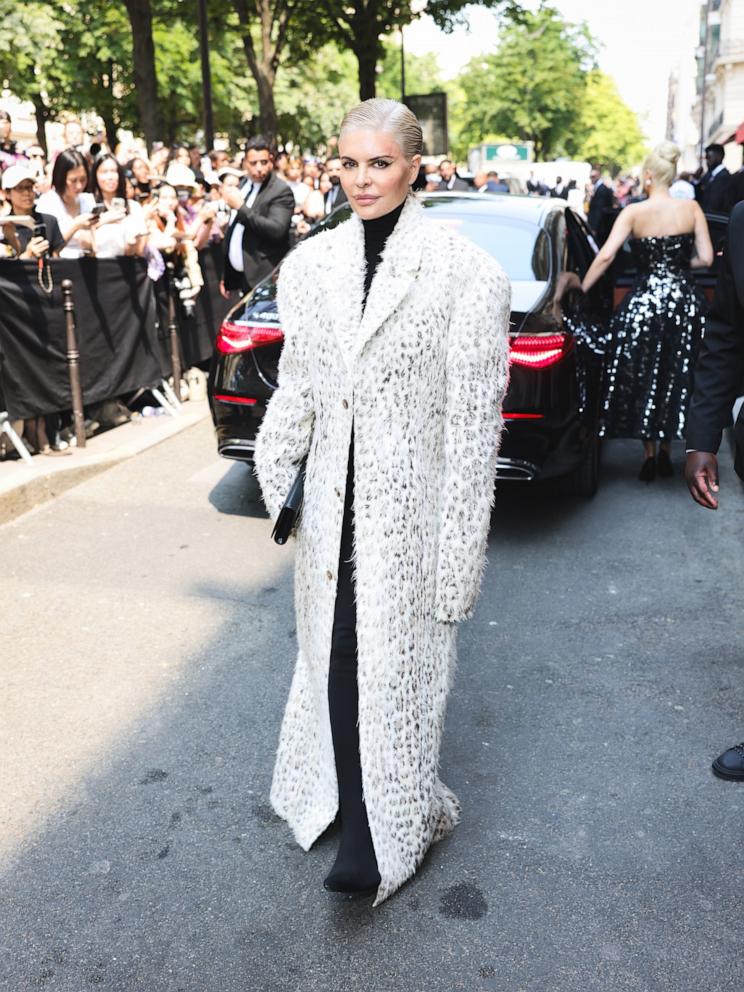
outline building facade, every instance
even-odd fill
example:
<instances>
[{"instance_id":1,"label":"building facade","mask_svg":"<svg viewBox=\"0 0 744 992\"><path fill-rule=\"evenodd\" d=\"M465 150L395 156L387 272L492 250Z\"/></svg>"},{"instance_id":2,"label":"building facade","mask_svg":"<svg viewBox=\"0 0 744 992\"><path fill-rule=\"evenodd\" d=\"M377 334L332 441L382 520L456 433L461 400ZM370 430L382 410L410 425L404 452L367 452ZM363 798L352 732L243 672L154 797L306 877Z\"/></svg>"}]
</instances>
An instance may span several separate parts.
<instances>
[{"instance_id":1,"label":"building facade","mask_svg":"<svg viewBox=\"0 0 744 992\"><path fill-rule=\"evenodd\" d=\"M699 46L696 53L697 65L696 95L693 107L693 115L698 131L701 149L712 142L724 145L726 153L725 164L733 172L742 166L742 150L734 139L737 131L744 121L744 0L708 0L701 5Z\"/></svg>"}]
</instances>

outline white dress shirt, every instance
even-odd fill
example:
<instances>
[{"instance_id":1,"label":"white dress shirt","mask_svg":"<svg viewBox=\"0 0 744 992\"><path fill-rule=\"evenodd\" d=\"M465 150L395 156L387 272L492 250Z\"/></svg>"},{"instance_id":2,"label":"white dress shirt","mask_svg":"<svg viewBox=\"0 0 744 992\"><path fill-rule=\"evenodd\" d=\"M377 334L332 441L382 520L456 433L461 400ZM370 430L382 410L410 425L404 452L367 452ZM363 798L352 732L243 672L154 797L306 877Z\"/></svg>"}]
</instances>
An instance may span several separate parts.
<instances>
[{"instance_id":1,"label":"white dress shirt","mask_svg":"<svg viewBox=\"0 0 744 992\"><path fill-rule=\"evenodd\" d=\"M242 249L245 226L241 223L236 223L233 229L228 249L228 257L230 264L235 271L244 272L244 267L243 254ZM256 183L250 184L246 183L245 190L245 205L249 207L253 205L263 183ZM231 215L229 223L232 223L238 212L234 210Z\"/></svg>"}]
</instances>

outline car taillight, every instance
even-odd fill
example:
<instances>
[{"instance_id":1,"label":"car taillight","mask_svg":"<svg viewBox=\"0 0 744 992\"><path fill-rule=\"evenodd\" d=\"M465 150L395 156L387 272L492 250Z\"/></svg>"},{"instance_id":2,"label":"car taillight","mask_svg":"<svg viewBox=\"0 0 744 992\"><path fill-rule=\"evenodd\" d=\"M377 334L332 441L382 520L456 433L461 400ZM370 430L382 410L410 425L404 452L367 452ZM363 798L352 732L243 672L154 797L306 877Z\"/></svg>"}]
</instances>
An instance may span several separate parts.
<instances>
[{"instance_id":1,"label":"car taillight","mask_svg":"<svg viewBox=\"0 0 744 992\"><path fill-rule=\"evenodd\" d=\"M218 333L216 344L217 350L224 354L230 354L242 352L270 344L283 342L283 331L280 327L265 325L252 325L223 321Z\"/></svg>"},{"instance_id":2,"label":"car taillight","mask_svg":"<svg viewBox=\"0 0 744 992\"><path fill-rule=\"evenodd\" d=\"M534 369L542 369L561 361L573 348L574 338L570 335L561 333L549 335L520 335L511 340L510 353L510 361L515 364Z\"/></svg>"}]
</instances>

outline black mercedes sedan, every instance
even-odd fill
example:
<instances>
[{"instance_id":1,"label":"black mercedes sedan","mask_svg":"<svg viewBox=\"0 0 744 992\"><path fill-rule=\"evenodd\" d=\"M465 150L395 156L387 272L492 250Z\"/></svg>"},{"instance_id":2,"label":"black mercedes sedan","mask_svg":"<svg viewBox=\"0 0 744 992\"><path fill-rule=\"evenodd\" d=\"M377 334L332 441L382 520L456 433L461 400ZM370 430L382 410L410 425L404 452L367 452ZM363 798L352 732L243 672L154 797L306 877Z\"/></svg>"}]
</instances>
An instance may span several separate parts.
<instances>
[{"instance_id":1,"label":"black mercedes sedan","mask_svg":"<svg viewBox=\"0 0 744 992\"><path fill-rule=\"evenodd\" d=\"M561 490L574 495L593 495L598 485L599 441L597 436L603 362L553 315L551 304L556 278L567 268L583 276L597 251L581 217L561 199L446 192L420 194L421 202L436 220L458 231L498 259L512 283L511 379L504 405L506 428L498 462L498 478L514 480L558 480ZM256 433L276 384L277 368L283 337L275 301L277 269L230 311L219 329L209 382L209 397L220 455L251 463ZM335 225L349 218L350 208L345 203L321 223L318 228Z\"/></svg>"}]
</instances>

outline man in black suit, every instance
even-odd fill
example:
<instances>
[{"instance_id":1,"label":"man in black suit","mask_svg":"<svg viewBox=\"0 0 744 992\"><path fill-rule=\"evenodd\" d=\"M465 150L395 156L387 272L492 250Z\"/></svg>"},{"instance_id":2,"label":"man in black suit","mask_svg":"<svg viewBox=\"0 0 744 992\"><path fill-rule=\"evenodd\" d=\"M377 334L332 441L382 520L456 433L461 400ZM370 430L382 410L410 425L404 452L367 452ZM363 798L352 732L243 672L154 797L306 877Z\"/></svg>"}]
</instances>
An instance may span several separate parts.
<instances>
[{"instance_id":1,"label":"man in black suit","mask_svg":"<svg viewBox=\"0 0 744 992\"><path fill-rule=\"evenodd\" d=\"M594 165L590 173L590 181L593 186L593 191L589 206L589 210L587 219L588 225L599 245L605 240L603 236L603 221L605 211L613 208L613 192L604 182L599 167Z\"/></svg>"},{"instance_id":2,"label":"man in black suit","mask_svg":"<svg viewBox=\"0 0 744 992\"><path fill-rule=\"evenodd\" d=\"M327 174L331 183L331 188L325 195L324 203L325 207L325 214L328 215L336 207L347 202L347 197L341 185L341 177L342 165L340 157L334 156L326 160L324 170Z\"/></svg>"},{"instance_id":3,"label":"man in black suit","mask_svg":"<svg viewBox=\"0 0 744 992\"><path fill-rule=\"evenodd\" d=\"M550 191L550 195L553 197L567 199L568 197L568 186L563 181L562 177L558 176L556 179L556 184Z\"/></svg>"},{"instance_id":4,"label":"man in black suit","mask_svg":"<svg viewBox=\"0 0 744 992\"><path fill-rule=\"evenodd\" d=\"M734 207L730 217L723 269L719 278L711 314L706 320L705 332L695 371L695 386L688 417L686 435L687 457L685 477L692 496L702 507L717 510L719 488L717 454L723 429L731 423L732 408L744 380L744 202ZM744 743L723 752L713 763L712 768L716 776L730 780L744 781ZM735 448L735 471L744 481L744 409L739 412L734 428Z\"/></svg>"},{"instance_id":5,"label":"man in black suit","mask_svg":"<svg viewBox=\"0 0 744 992\"><path fill-rule=\"evenodd\" d=\"M224 273L220 289L225 297L234 289L246 293L273 270L289 249L289 231L295 204L293 191L273 170L273 154L268 140L258 135L248 141L245 151L244 166L248 178L236 188L223 187L222 196L232 211L225 237Z\"/></svg>"},{"instance_id":6,"label":"man in black suit","mask_svg":"<svg viewBox=\"0 0 744 992\"><path fill-rule=\"evenodd\" d=\"M469 187L466 181L457 176L455 165L451 160L445 159L439 165L440 181L438 191L468 191Z\"/></svg>"},{"instance_id":7,"label":"man in black suit","mask_svg":"<svg viewBox=\"0 0 744 992\"><path fill-rule=\"evenodd\" d=\"M729 197L730 174L723 164L724 150L720 144L711 144L705 148L705 156L708 170L702 177L696 187L696 197L704 212L711 213L727 213L730 208Z\"/></svg>"}]
</instances>

